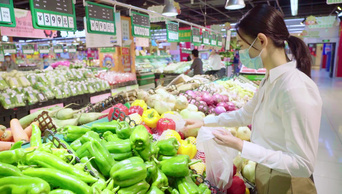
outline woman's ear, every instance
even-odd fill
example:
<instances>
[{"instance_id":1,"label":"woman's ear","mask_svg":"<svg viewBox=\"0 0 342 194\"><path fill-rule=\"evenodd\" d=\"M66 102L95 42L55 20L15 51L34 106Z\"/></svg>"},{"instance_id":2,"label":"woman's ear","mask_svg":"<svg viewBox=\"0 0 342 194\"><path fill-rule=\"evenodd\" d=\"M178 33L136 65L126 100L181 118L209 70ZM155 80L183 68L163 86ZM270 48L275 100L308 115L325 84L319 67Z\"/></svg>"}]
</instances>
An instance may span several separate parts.
<instances>
[{"instance_id":1,"label":"woman's ear","mask_svg":"<svg viewBox=\"0 0 342 194\"><path fill-rule=\"evenodd\" d=\"M266 35L262 33L259 33L257 36L258 40L259 39L262 49L265 48L267 47L265 46L267 46L269 41Z\"/></svg>"}]
</instances>

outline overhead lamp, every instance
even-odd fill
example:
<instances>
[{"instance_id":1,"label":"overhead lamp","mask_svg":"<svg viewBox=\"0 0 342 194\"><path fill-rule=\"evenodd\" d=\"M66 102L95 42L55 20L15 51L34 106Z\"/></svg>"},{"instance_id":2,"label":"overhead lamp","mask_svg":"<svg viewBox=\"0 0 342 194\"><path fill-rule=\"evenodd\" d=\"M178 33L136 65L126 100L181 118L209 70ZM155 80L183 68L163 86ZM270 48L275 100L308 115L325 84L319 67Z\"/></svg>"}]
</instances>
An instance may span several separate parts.
<instances>
[{"instance_id":1,"label":"overhead lamp","mask_svg":"<svg viewBox=\"0 0 342 194\"><path fill-rule=\"evenodd\" d=\"M298 13L298 0L291 0L291 12L292 16L296 16Z\"/></svg>"},{"instance_id":2,"label":"overhead lamp","mask_svg":"<svg viewBox=\"0 0 342 194\"><path fill-rule=\"evenodd\" d=\"M245 6L244 0L227 0L226 2L225 9L231 10L235 10L244 8Z\"/></svg>"},{"instance_id":3,"label":"overhead lamp","mask_svg":"<svg viewBox=\"0 0 342 194\"><path fill-rule=\"evenodd\" d=\"M164 0L164 2L165 6L163 10L162 15L169 16L177 16L178 14L177 9L175 8L173 3L175 2L172 0Z\"/></svg>"},{"instance_id":4,"label":"overhead lamp","mask_svg":"<svg viewBox=\"0 0 342 194\"><path fill-rule=\"evenodd\" d=\"M341 11L342 10L340 6L338 6L337 9Z\"/></svg>"}]
</instances>

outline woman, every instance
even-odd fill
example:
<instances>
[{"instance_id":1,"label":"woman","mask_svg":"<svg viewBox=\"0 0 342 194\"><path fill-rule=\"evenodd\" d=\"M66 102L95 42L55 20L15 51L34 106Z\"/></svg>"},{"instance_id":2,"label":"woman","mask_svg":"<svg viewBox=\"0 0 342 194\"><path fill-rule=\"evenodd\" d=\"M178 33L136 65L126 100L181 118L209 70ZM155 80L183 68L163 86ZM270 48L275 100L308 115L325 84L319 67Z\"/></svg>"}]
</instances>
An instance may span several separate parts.
<instances>
[{"instance_id":1,"label":"woman","mask_svg":"<svg viewBox=\"0 0 342 194\"><path fill-rule=\"evenodd\" d=\"M251 10L242 18L237 26L238 42L241 46L240 59L245 66L257 69L264 66L267 70L266 76L252 100L239 110L213 117L207 117L203 121L187 120L187 129L197 128L203 126L217 125L234 127L252 124L253 128L250 142L240 140L224 130L218 130L213 133L218 144L224 145L240 151L242 157L257 162L256 173L256 187L259 194L267 193L274 194L289 193L308 194L317 193L312 176L317 155L322 103L317 86L310 78L310 70L311 64L309 51L304 42L289 34L282 16L275 8L268 6L257 6ZM287 41L296 60L291 61L287 58L284 48Z\"/></svg>"}]
</instances>

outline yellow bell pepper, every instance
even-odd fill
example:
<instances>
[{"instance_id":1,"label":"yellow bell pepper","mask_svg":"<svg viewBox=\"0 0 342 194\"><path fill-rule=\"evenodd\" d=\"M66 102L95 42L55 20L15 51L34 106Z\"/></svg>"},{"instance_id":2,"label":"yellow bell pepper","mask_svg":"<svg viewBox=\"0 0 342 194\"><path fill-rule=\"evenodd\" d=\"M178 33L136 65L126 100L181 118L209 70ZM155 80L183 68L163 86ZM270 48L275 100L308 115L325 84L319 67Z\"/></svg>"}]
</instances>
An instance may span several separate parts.
<instances>
[{"instance_id":1,"label":"yellow bell pepper","mask_svg":"<svg viewBox=\"0 0 342 194\"><path fill-rule=\"evenodd\" d=\"M168 111L164 113L161 115L161 118L165 118L165 114L174 114L172 115L176 114L172 111Z\"/></svg>"},{"instance_id":2,"label":"yellow bell pepper","mask_svg":"<svg viewBox=\"0 0 342 194\"><path fill-rule=\"evenodd\" d=\"M138 106L142 107L145 112L147 109L147 105L145 101L143 100L136 100L130 105L133 106Z\"/></svg>"},{"instance_id":3,"label":"yellow bell pepper","mask_svg":"<svg viewBox=\"0 0 342 194\"><path fill-rule=\"evenodd\" d=\"M142 118L146 125L151 128L155 128L157 125L158 120L159 122L160 117L159 113L154 109L150 109L145 111L144 112L142 116Z\"/></svg>"},{"instance_id":4,"label":"yellow bell pepper","mask_svg":"<svg viewBox=\"0 0 342 194\"><path fill-rule=\"evenodd\" d=\"M161 134L162 139L168 139L173 137L176 138L179 143L182 141L180 134L176 131L174 130L168 129L162 133L162 136Z\"/></svg>"},{"instance_id":5,"label":"yellow bell pepper","mask_svg":"<svg viewBox=\"0 0 342 194\"><path fill-rule=\"evenodd\" d=\"M197 153L197 150L196 145L192 144L191 143L189 139L186 140L182 141L181 140L181 144L178 150L178 154L187 155L191 158L190 159L194 158Z\"/></svg>"},{"instance_id":6,"label":"yellow bell pepper","mask_svg":"<svg viewBox=\"0 0 342 194\"><path fill-rule=\"evenodd\" d=\"M190 143L194 145L196 145L197 141L195 137L191 136L185 139L189 139Z\"/></svg>"}]
</instances>

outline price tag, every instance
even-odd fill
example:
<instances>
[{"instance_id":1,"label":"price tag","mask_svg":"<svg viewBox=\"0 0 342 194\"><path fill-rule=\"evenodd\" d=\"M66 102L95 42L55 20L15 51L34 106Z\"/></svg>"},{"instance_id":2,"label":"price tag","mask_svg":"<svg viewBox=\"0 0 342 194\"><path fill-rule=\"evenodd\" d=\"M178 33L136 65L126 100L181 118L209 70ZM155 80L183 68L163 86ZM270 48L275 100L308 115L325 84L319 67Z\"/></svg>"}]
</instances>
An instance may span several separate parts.
<instances>
[{"instance_id":1,"label":"price tag","mask_svg":"<svg viewBox=\"0 0 342 194\"><path fill-rule=\"evenodd\" d=\"M115 35L115 15L114 8L109 6L104 5L86 1L87 6L85 8L86 13L87 29L88 33L105 34Z\"/></svg>"},{"instance_id":2,"label":"price tag","mask_svg":"<svg viewBox=\"0 0 342 194\"><path fill-rule=\"evenodd\" d=\"M149 38L150 36L150 25L149 16L147 15L135 12L132 12L131 18L132 28L132 33L134 37L142 37Z\"/></svg>"}]
</instances>

